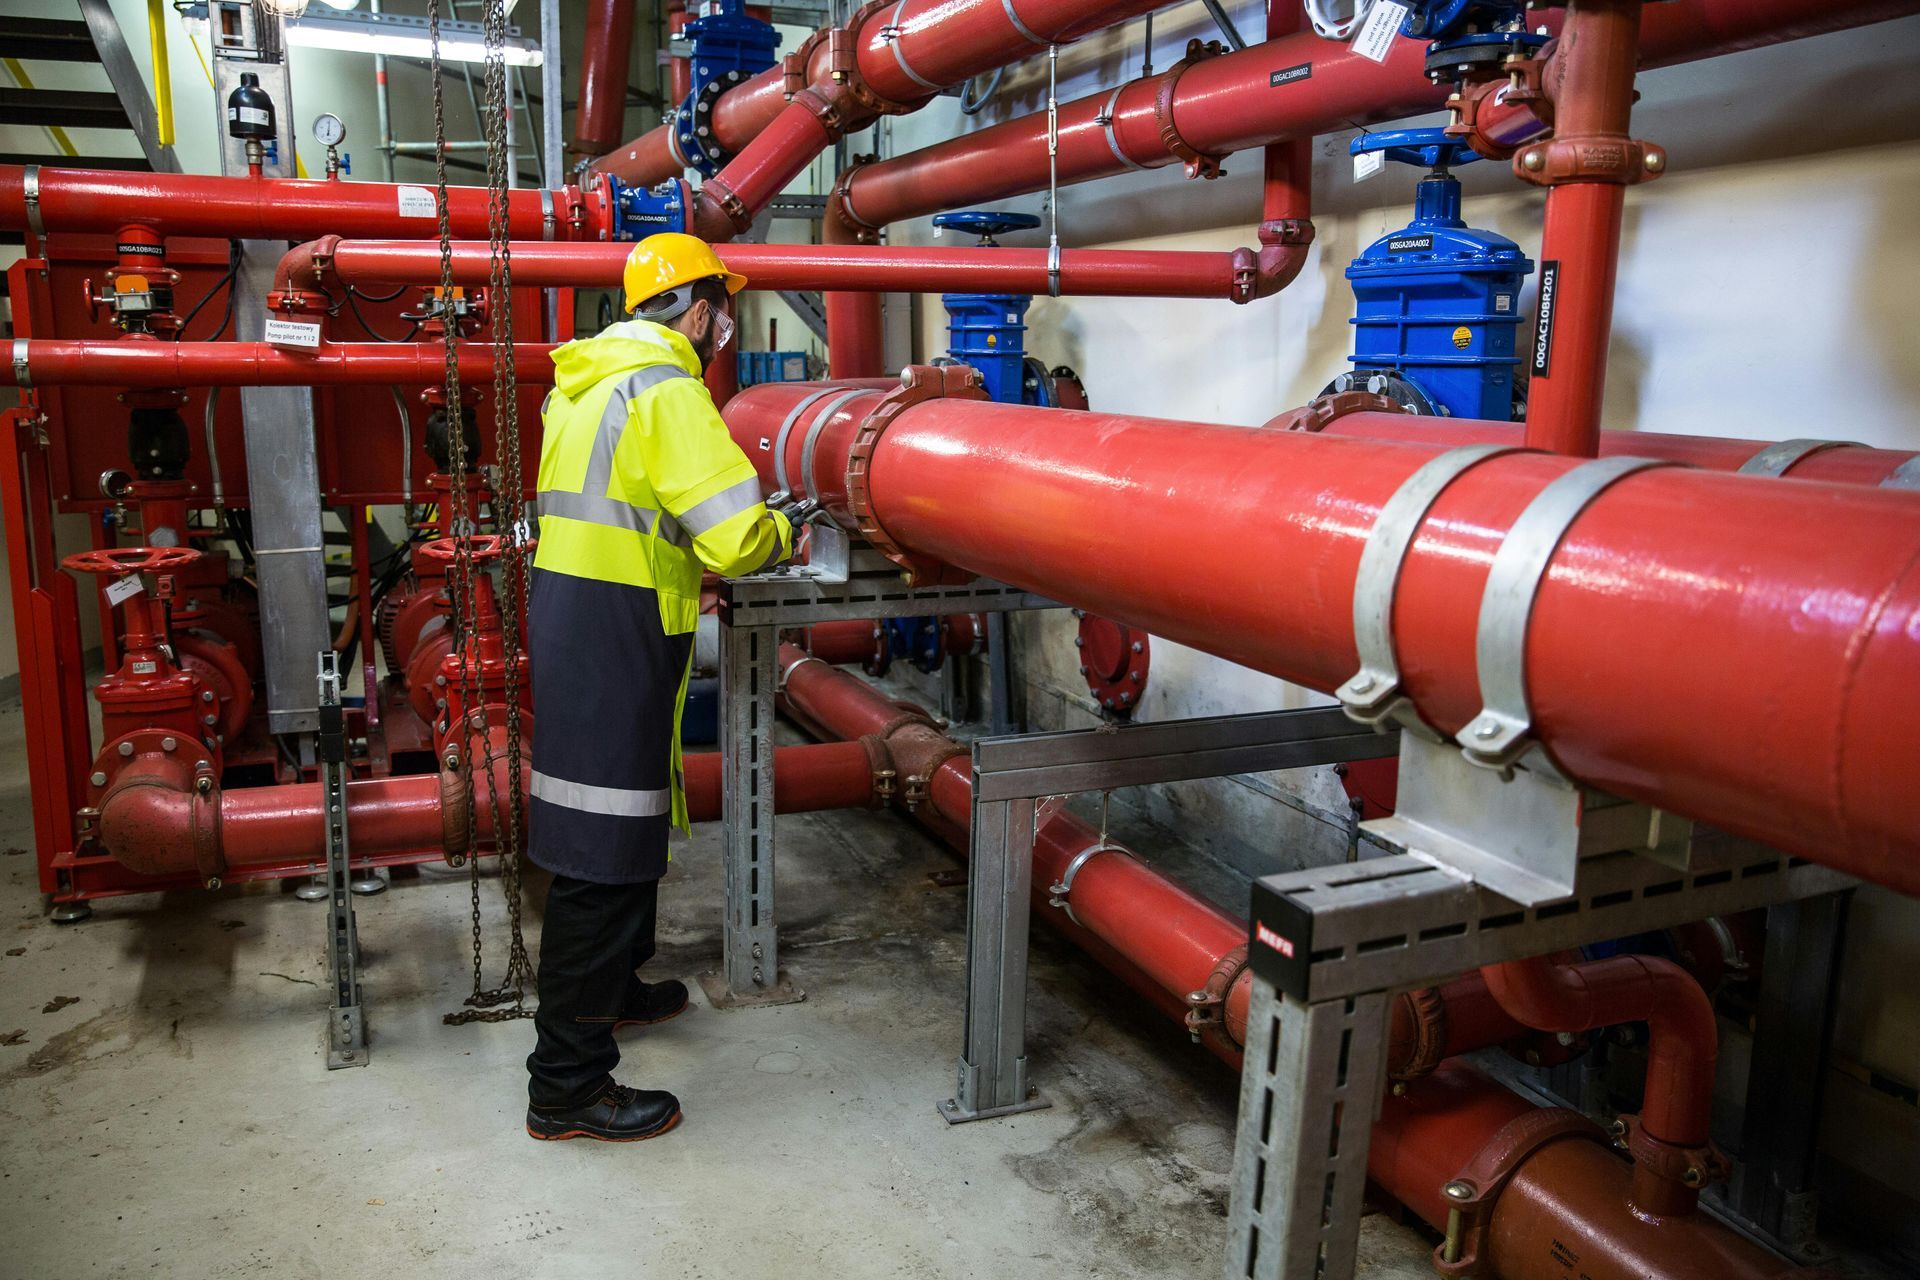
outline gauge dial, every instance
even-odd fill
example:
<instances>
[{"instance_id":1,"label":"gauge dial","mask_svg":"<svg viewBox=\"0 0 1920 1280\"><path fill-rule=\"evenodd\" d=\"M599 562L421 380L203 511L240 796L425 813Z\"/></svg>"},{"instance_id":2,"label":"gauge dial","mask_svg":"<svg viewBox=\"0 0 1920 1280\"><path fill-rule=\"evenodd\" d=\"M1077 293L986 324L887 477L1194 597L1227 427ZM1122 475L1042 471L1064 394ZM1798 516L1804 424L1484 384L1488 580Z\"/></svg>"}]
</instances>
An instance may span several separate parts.
<instances>
[{"instance_id":1,"label":"gauge dial","mask_svg":"<svg viewBox=\"0 0 1920 1280\"><path fill-rule=\"evenodd\" d=\"M330 113L325 113L317 117L313 124L313 136L321 145L331 147L339 145L345 139L345 130L343 122L336 116Z\"/></svg>"}]
</instances>

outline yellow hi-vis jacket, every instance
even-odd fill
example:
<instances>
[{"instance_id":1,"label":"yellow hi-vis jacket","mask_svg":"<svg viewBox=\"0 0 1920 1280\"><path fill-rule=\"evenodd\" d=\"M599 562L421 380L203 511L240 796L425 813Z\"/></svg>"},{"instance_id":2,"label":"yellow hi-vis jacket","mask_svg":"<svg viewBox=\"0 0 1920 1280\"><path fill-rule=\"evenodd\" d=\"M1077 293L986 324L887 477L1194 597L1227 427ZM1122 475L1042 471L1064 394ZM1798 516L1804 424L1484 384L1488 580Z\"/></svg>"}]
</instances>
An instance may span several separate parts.
<instances>
[{"instance_id":1,"label":"yellow hi-vis jacket","mask_svg":"<svg viewBox=\"0 0 1920 1280\"><path fill-rule=\"evenodd\" d=\"M771 566L791 555L793 531L786 517L765 508L755 467L733 441L700 377L700 362L684 335L651 321L631 320L555 349L556 384L543 409L543 440L537 482L540 529L535 569L654 592L663 636L679 636L696 630L703 567L724 576L740 576ZM680 786L679 718L686 685L683 672L672 735L673 826L688 826Z\"/></svg>"}]
</instances>

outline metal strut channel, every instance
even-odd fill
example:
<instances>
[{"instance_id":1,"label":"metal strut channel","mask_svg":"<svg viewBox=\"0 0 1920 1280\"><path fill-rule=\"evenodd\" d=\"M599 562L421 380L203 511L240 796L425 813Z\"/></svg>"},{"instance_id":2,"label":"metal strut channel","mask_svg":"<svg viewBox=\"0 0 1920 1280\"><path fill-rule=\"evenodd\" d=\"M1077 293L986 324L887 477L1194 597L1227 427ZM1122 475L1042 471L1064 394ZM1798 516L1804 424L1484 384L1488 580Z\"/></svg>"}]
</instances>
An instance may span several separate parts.
<instances>
[{"instance_id":1,"label":"metal strut channel","mask_svg":"<svg viewBox=\"0 0 1920 1280\"><path fill-rule=\"evenodd\" d=\"M357 974L357 933L350 883L347 800L348 763L338 655L331 648L319 651L318 692L319 727L317 745L322 771L326 848L326 883L329 907L328 958L333 1000L328 1018L326 1066L330 1069L364 1066L368 1063L363 1004Z\"/></svg>"},{"instance_id":2,"label":"metal strut channel","mask_svg":"<svg viewBox=\"0 0 1920 1280\"><path fill-rule=\"evenodd\" d=\"M1782 476L1801 461L1814 454L1833 448L1850 446L1855 442L1807 438L1798 438L1770 444L1757 452L1737 469L1737 473L1773 477Z\"/></svg>"},{"instance_id":3,"label":"metal strut channel","mask_svg":"<svg viewBox=\"0 0 1920 1280\"><path fill-rule=\"evenodd\" d=\"M1533 740L1531 707L1525 681L1525 649L1534 598L1551 560L1567 530L1601 492L1629 475L1670 464L1654 458L1614 457L1588 461L1559 476L1536 496L1513 524L1494 557L1482 599L1477 633L1477 670L1484 707L1458 736L1469 762L1504 774L1525 756L1543 772L1562 777Z\"/></svg>"},{"instance_id":4,"label":"metal strut channel","mask_svg":"<svg viewBox=\"0 0 1920 1280\"><path fill-rule=\"evenodd\" d=\"M1437 499L1454 480L1476 465L1491 458L1524 450L1496 445L1474 445L1453 449L1434 457L1417 469L1382 507L1364 547L1356 575L1353 611L1354 633L1361 669L1336 691L1348 715L1358 722L1382 728L1389 719L1436 743L1443 739L1403 694L1392 629L1392 615L1401 569L1418 529Z\"/></svg>"}]
</instances>

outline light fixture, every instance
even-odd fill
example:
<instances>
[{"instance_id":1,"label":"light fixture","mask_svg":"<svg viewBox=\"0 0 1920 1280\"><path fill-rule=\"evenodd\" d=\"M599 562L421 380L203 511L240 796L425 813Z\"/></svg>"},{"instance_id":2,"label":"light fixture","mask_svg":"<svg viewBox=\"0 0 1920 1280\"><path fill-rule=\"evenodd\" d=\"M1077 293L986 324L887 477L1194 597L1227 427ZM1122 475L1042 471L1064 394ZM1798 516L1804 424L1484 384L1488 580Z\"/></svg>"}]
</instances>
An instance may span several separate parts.
<instances>
[{"instance_id":1,"label":"light fixture","mask_svg":"<svg viewBox=\"0 0 1920 1280\"><path fill-rule=\"evenodd\" d=\"M427 19L408 15L359 13L315 9L285 23L285 39L289 45L401 57L428 59L432 54ZM473 22L442 20L440 54L443 63L476 63L485 61L486 53L482 26ZM509 27L503 50L505 64L517 66L540 66L543 61L543 50L533 41L520 35L517 27Z\"/></svg>"}]
</instances>

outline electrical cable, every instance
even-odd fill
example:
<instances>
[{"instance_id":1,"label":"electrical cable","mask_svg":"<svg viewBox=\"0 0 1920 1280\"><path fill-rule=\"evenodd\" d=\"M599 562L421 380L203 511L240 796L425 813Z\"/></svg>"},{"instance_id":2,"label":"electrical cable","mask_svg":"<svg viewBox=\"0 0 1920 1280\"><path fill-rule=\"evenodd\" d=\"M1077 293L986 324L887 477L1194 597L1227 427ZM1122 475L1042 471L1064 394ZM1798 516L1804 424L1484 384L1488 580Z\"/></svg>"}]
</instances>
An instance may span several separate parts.
<instances>
[{"instance_id":1,"label":"electrical cable","mask_svg":"<svg viewBox=\"0 0 1920 1280\"><path fill-rule=\"evenodd\" d=\"M978 77L970 78L963 86L959 101L959 107L962 113L969 116L975 115L983 109L997 91L1001 83L1005 70L1004 66L994 70L986 87L976 99L972 95L973 84Z\"/></svg>"},{"instance_id":2,"label":"electrical cable","mask_svg":"<svg viewBox=\"0 0 1920 1280\"><path fill-rule=\"evenodd\" d=\"M180 340L191 323L220 290L233 284L241 265L241 257L238 240L229 240L229 265L225 274L217 280L190 310L173 335L176 342ZM226 327L224 319L221 328L209 340L217 340ZM231 291L229 295L228 315L231 315Z\"/></svg>"}]
</instances>

